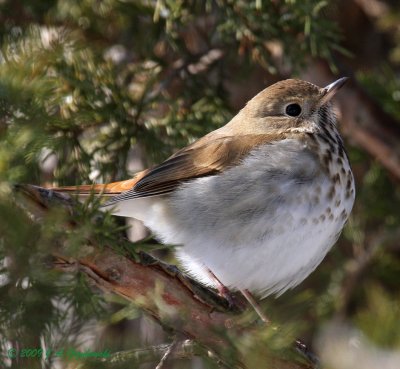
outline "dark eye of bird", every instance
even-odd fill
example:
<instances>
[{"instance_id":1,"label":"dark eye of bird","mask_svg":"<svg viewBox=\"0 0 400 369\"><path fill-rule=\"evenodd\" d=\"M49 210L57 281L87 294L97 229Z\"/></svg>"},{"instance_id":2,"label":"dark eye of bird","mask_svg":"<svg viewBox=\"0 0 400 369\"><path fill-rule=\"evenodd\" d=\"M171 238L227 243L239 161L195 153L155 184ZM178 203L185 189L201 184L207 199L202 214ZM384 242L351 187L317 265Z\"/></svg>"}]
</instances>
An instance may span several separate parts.
<instances>
[{"instance_id":1,"label":"dark eye of bird","mask_svg":"<svg viewBox=\"0 0 400 369\"><path fill-rule=\"evenodd\" d=\"M302 110L299 104L293 103L294 104L289 104L286 108L286 114L293 117L299 116Z\"/></svg>"}]
</instances>

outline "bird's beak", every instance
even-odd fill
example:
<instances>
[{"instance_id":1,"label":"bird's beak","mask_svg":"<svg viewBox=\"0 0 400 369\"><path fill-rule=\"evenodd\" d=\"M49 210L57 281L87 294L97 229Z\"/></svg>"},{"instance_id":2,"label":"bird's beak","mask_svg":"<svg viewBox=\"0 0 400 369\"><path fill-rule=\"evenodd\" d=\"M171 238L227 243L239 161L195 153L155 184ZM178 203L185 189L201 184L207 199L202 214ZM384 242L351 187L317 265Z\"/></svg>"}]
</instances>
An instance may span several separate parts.
<instances>
[{"instance_id":1,"label":"bird's beak","mask_svg":"<svg viewBox=\"0 0 400 369\"><path fill-rule=\"evenodd\" d=\"M346 82L349 78L347 77L343 77L339 79L323 88L323 95L322 97L319 105L322 105L331 100L332 98L336 93Z\"/></svg>"}]
</instances>

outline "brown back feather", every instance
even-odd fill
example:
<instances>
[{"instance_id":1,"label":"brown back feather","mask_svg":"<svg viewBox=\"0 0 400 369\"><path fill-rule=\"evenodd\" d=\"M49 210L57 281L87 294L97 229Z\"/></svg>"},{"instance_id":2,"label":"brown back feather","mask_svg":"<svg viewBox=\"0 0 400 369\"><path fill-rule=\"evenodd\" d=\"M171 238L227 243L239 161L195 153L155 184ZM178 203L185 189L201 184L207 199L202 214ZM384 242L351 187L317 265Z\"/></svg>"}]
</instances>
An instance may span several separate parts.
<instances>
[{"instance_id":1,"label":"brown back feather","mask_svg":"<svg viewBox=\"0 0 400 369\"><path fill-rule=\"evenodd\" d=\"M110 205L117 202L130 199L164 194L172 192L180 183L199 177L214 175L227 169L232 166L237 164L247 156L252 150L261 145L266 144L284 138L281 134L271 134L239 136L224 136L211 133L176 153L161 164L148 171L141 179L137 181L131 189L109 200L106 205ZM209 136L214 134L214 138Z\"/></svg>"}]
</instances>

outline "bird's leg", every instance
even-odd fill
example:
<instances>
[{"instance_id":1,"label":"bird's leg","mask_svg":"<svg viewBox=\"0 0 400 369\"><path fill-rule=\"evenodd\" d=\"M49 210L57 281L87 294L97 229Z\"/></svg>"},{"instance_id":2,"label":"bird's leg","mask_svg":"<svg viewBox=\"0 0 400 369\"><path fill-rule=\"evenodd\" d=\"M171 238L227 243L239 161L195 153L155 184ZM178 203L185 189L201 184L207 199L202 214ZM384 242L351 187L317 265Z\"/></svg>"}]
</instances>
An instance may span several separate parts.
<instances>
[{"instance_id":1,"label":"bird's leg","mask_svg":"<svg viewBox=\"0 0 400 369\"><path fill-rule=\"evenodd\" d=\"M229 304L229 307L237 307L238 305L232 293L231 292L219 279L211 270L207 268L207 272L212 280L213 280L215 284L218 291L219 295L227 300Z\"/></svg>"},{"instance_id":2,"label":"bird's leg","mask_svg":"<svg viewBox=\"0 0 400 369\"><path fill-rule=\"evenodd\" d=\"M258 315L265 324L268 325L271 323L270 319L267 318L267 317L261 309L260 305L257 302L251 293L246 289L241 289L240 291L253 308Z\"/></svg>"},{"instance_id":3,"label":"bird's leg","mask_svg":"<svg viewBox=\"0 0 400 369\"><path fill-rule=\"evenodd\" d=\"M225 298L228 302L230 307L234 307L238 305L232 293L219 279L211 270L207 268L207 271L211 279L213 280L220 295ZM260 306L250 292L246 289L240 291L242 294L254 309L261 319L266 325L270 325L270 321L265 315L262 311Z\"/></svg>"}]
</instances>

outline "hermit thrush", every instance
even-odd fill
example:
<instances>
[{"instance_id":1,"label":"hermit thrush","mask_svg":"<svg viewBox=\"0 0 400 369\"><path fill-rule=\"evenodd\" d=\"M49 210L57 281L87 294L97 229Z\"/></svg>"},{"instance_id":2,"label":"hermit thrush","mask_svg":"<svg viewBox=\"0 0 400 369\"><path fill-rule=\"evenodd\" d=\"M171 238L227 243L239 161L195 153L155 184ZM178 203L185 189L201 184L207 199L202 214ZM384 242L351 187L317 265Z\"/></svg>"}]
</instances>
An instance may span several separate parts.
<instances>
[{"instance_id":1,"label":"hermit thrush","mask_svg":"<svg viewBox=\"0 0 400 369\"><path fill-rule=\"evenodd\" d=\"M82 193L94 191L110 197L104 206L115 214L142 220L162 242L179 245L176 249L177 256L188 273L207 285L215 286L218 280L230 289L253 292L262 297L272 293L279 294L303 281L319 264L338 238L353 206L355 193L353 177L343 143L336 126L336 119L330 100L347 79L342 78L324 88L304 81L291 79L275 83L258 94L227 124L180 150L160 165L137 174L133 179L109 184L57 188L63 191L76 191Z\"/></svg>"}]
</instances>

